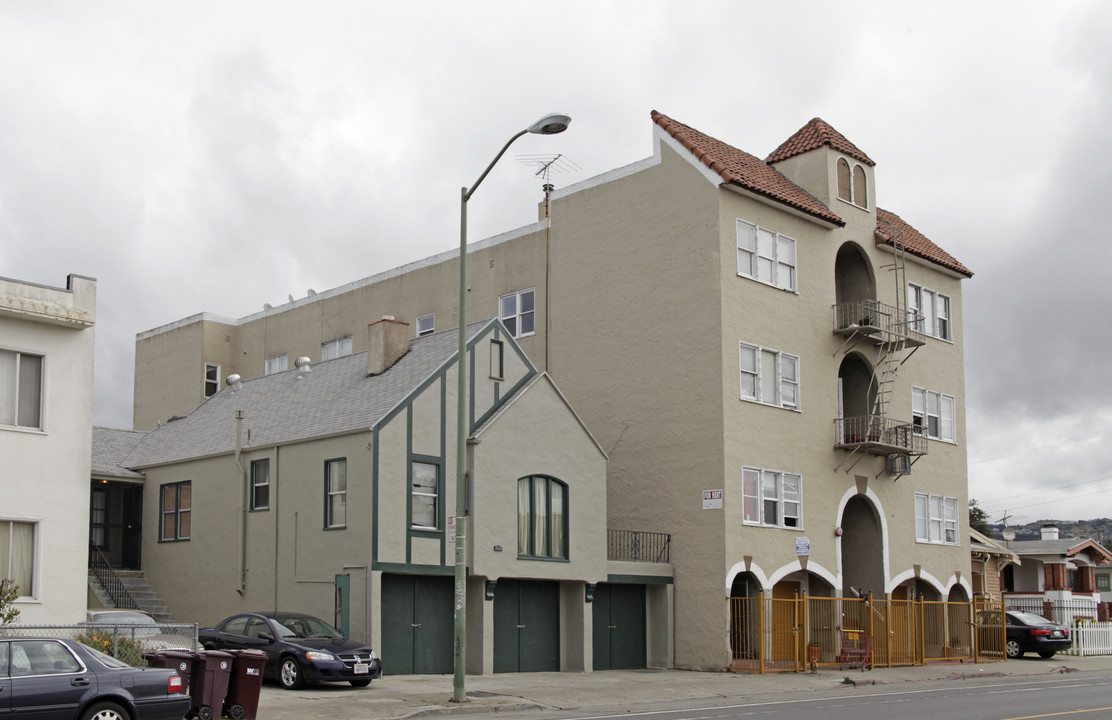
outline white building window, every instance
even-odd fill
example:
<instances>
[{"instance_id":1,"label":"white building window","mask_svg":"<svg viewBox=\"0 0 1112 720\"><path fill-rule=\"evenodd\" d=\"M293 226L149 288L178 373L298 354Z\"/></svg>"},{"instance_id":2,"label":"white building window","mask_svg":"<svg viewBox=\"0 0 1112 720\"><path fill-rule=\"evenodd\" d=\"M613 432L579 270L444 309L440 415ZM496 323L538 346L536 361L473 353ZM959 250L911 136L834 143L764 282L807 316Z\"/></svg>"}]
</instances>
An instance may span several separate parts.
<instances>
[{"instance_id":1,"label":"white building window","mask_svg":"<svg viewBox=\"0 0 1112 720\"><path fill-rule=\"evenodd\" d=\"M516 338L535 334L535 289L529 289L501 296L499 300L499 316L511 335Z\"/></svg>"},{"instance_id":2,"label":"white building window","mask_svg":"<svg viewBox=\"0 0 1112 720\"><path fill-rule=\"evenodd\" d=\"M858 206L864 209L868 209L867 184L867 176L863 165L859 163L851 163L845 158L839 158L837 165L838 173L838 197L842 200Z\"/></svg>"},{"instance_id":3,"label":"white building window","mask_svg":"<svg viewBox=\"0 0 1112 720\"><path fill-rule=\"evenodd\" d=\"M747 524L786 528L801 528L802 480L800 475L758 468L746 467L743 470L743 522Z\"/></svg>"},{"instance_id":4,"label":"white building window","mask_svg":"<svg viewBox=\"0 0 1112 720\"><path fill-rule=\"evenodd\" d=\"M7 520L0 520L0 578L10 578L18 587L18 597L34 597L36 593L34 568L36 535L38 523L34 522Z\"/></svg>"},{"instance_id":5,"label":"white building window","mask_svg":"<svg viewBox=\"0 0 1112 720\"><path fill-rule=\"evenodd\" d=\"M919 433L933 439L956 442L955 423L956 402L953 396L913 386L912 408L913 424Z\"/></svg>"},{"instance_id":6,"label":"white building window","mask_svg":"<svg viewBox=\"0 0 1112 720\"><path fill-rule=\"evenodd\" d=\"M796 410L800 408L799 357L778 351L744 343L740 344L740 399Z\"/></svg>"},{"instance_id":7,"label":"white building window","mask_svg":"<svg viewBox=\"0 0 1112 720\"><path fill-rule=\"evenodd\" d=\"M326 461L325 466L325 529L346 528L346 497L347 489L346 466L346 459L341 458Z\"/></svg>"},{"instance_id":8,"label":"white building window","mask_svg":"<svg viewBox=\"0 0 1112 720\"><path fill-rule=\"evenodd\" d=\"M0 425L42 429L42 412L43 356L0 349Z\"/></svg>"},{"instance_id":9,"label":"white building window","mask_svg":"<svg viewBox=\"0 0 1112 720\"><path fill-rule=\"evenodd\" d=\"M737 219L737 230L738 274L787 291L796 291L796 240L774 232L743 220Z\"/></svg>"},{"instance_id":10,"label":"white building window","mask_svg":"<svg viewBox=\"0 0 1112 720\"><path fill-rule=\"evenodd\" d=\"M325 361L334 359L352 354L352 337L349 336L323 343L321 346L321 360Z\"/></svg>"},{"instance_id":11,"label":"white building window","mask_svg":"<svg viewBox=\"0 0 1112 720\"><path fill-rule=\"evenodd\" d=\"M265 375L268 375L286 371L288 368L288 353L276 356L265 359Z\"/></svg>"},{"instance_id":12,"label":"white building window","mask_svg":"<svg viewBox=\"0 0 1112 720\"><path fill-rule=\"evenodd\" d=\"M908 309L914 329L926 335L946 340L952 340L951 315L951 304L948 296L918 285L908 284Z\"/></svg>"},{"instance_id":13,"label":"white building window","mask_svg":"<svg viewBox=\"0 0 1112 720\"><path fill-rule=\"evenodd\" d=\"M221 365L213 363L205 363L204 370L204 397L208 398L217 393L220 388L220 373Z\"/></svg>"},{"instance_id":14,"label":"white building window","mask_svg":"<svg viewBox=\"0 0 1112 720\"><path fill-rule=\"evenodd\" d=\"M957 544L958 498L920 493L915 493L916 537L918 541L943 544Z\"/></svg>"},{"instance_id":15,"label":"white building window","mask_svg":"<svg viewBox=\"0 0 1112 720\"><path fill-rule=\"evenodd\" d=\"M417 335L418 337L434 333L435 328L435 319L434 314L428 314L417 318Z\"/></svg>"}]
</instances>

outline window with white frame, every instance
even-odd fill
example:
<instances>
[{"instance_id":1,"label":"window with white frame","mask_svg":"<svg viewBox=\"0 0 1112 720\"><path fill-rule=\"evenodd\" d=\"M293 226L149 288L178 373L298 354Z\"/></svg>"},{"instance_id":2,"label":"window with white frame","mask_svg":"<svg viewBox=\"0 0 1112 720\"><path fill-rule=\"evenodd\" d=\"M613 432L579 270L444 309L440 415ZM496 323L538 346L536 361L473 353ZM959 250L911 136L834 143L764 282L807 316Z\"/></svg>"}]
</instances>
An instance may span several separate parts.
<instances>
[{"instance_id":1,"label":"window with white frame","mask_svg":"<svg viewBox=\"0 0 1112 720\"><path fill-rule=\"evenodd\" d=\"M568 505L568 486L555 478L537 475L518 479L518 556L533 558L568 558L568 519L566 509Z\"/></svg>"},{"instance_id":2,"label":"window with white frame","mask_svg":"<svg viewBox=\"0 0 1112 720\"><path fill-rule=\"evenodd\" d=\"M933 439L956 442L955 428L955 420L956 404L953 396L913 386L912 409L913 425L919 433Z\"/></svg>"},{"instance_id":3,"label":"window with white frame","mask_svg":"<svg viewBox=\"0 0 1112 720\"><path fill-rule=\"evenodd\" d=\"M269 510L269 491L270 487L269 474L269 459L262 459L251 462L251 497L250 508L252 511Z\"/></svg>"},{"instance_id":4,"label":"window with white frame","mask_svg":"<svg viewBox=\"0 0 1112 720\"><path fill-rule=\"evenodd\" d=\"M908 311L914 328L923 334L945 340L952 340L951 315L951 302L948 296L918 285L908 284Z\"/></svg>"},{"instance_id":5,"label":"window with white frame","mask_svg":"<svg viewBox=\"0 0 1112 720\"><path fill-rule=\"evenodd\" d=\"M838 197L842 200L858 206L864 209L868 209L867 184L867 178L865 169L863 165L855 162L851 164L848 159L843 157L837 161L838 179Z\"/></svg>"},{"instance_id":6,"label":"window with white frame","mask_svg":"<svg viewBox=\"0 0 1112 720\"><path fill-rule=\"evenodd\" d=\"M325 529L346 528L346 494L347 490L346 459L340 458L325 461Z\"/></svg>"},{"instance_id":7,"label":"window with white frame","mask_svg":"<svg viewBox=\"0 0 1112 720\"><path fill-rule=\"evenodd\" d=\"M737 223L737 274L788 291L796 292L796 241L788 236L783 235L738 218Z\"/></svg>"},{"instance_id":8,"label":"window with white frame","mask_svg":"<svg viewBox=\"0 0 1112 720\"><path fill-rule=\"evenodd\" d=\"M321 344L321 360L325 361L342 357L352 354L352 337L348 336L330 341Z\"/></svg>"},{"instance_id":9,"label":"window with white frame","mask_svg":"<svg viewBox=\"0 0 1112 720\"><path fill-rule=\"evenodd\" d=\"M0 425L42 429L43 356L8 350L0 350Z\"/></svg>"},{"instance_id":10,"label":"window with white frame","mask_svg":"<svg viewBox=\"0 0 1112 720\"><path fill-rule=\"evenodd\" d=\"M189 539L191 530L191 481L168 483L161 486L160 506L161 520L160 541L180 541Z\"/></svg>"},{"instance_id":11,"label":"window with white frame","mask_svg":"<svg viewBox=\"0 0 1112 720\"><path fill-rule=\"evenodd\" d=\"M434 314L427 314L417 318L416 331L418 337L434 333L435 328L435 318Z\"/></svg>"},{"instance_id":12,"label":"window with white frame","mask_svg":"<svg viewBox=\"0 0 1112 720\"><path fill-rule=\"evenodd\" d=\"M943 544L957 544L958 503L957 498L916 492L914 500L915 506L916 537L918 541Z\"/></svg>"},{"instance_id":13,"label":"window with white frame","mask_svg":"<svg viewBox=\"0 0 1112 720\"><path fill-rule=\"evenodd\" d=\"M799 357L774 350L741 342L740 347L740 399L797 410L800 406Z\"/></svg>"},{"instance_id":14,"label":"window with white frame","mask_svg":"<svg viewBox=\"0 0 1112 720\"><path fill-rule=\"evenodd\" d=\"M535 289L528 289L501 296L499 300L499 316L511 335L516 338L535 334Z\"/></svg>"},{"instance_id":15,"label":"window with white frame","mask_svg":"<svg viewBox=\"0 0 1112 720\"><path fill-rule=\"evenodd\" d=\"M785 528L801 528L802 480L801 475L759 468L745 467L743 471L743 523Z\"/></svg>"},{"instance_id":16,"label":"window with white frame","mask_svg":"<svg viewBox=\"0 0 1112 720\"><path fill-rule=\"evenodd\" d=\"M285 371L288 369L288 353L276 356L265 359L265 370L264 374L268 375Z\"/></svg>"},{"instance_id":17,"label":"window with white frame","mask_svg":"<svg viewBox=\"0 0 1112 720\"><path fill-rule=\"evenodd\" d=\"M440 486L439 480L440 470L439 465L431 463L414 461L412 465L412 482L411 528L425 530L439 530L439 517L438 513Z\"/></svg>"},{"instance_id":18,"label":"window with white frame","mask_svg":"<svg viewBox=\"0 0 1112 720\"><path fill-rule=\"evenodd\" d=\"M38 523L28 521L0 520L0 578L10 578L18 587L18 597L34 597L37 591L35 584L35 547Z\"/></svg>"},{"instance_id":19,"label":"window with white frame","mask_svg":"<svg viewBox=\"0 0 1112 720\"><path fill-rule=\"evenodd\" d=\"M204 396L207 398L213 396L219 391L221 365L213 363L205 363L204 370Z\"/></svg>"}]
</instances>

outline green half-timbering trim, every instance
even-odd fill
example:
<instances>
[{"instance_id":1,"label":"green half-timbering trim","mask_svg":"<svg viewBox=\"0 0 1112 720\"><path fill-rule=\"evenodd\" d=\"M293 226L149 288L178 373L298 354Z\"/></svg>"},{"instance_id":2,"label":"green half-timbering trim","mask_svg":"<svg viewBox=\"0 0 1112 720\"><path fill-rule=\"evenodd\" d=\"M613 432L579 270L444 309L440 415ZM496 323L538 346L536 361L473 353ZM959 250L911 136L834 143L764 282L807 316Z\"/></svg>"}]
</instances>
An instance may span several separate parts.
<instances>
[{"instance_id":1,"label":"green half-timbering trim","mask_svg":"<svg viewBox=\"0 0 1112 720\"><path fill-rule=\"evenodd\" d=\"M412 450L412 422L409 426L407 455L408 459L406 476L407 480L407 510L406 521L407 525L406 564L412 564L412 546L414 538L434 538L439 540L440 546L440 561L443 566L445 558L445 542L446 530L444 512L445 464L443 458L439 458L415 453ZM438 528L424 528L414 527L412 521L412 502L413 498L412 477L414 463L423 463L437 466L437 516Z\"/></svg>"},{"instance_id":2,"label":"green half-timbering trim","mask_svg":"<svg viewBox=\"0 0 1112 720\"><path fill-rule=\"evenodd\" d=\"M499 320L492 323L472 340L469 346L469 363L470 385L469 389L470 421L469 435L498 411L508 399L514 397L519 390L531 381L537 373L536 369ZM496 340L510 339L509 346L521 361L525 368L521 378L504 392L500 391L505 380L496 382L495 399L490 408L480 417L475 417L476 410L474 401L476 376L475 371L475 354L478 341L489 337Z\"/></svg>"},{"instance_id":3,"label":"green half-timbering trim","mask_svg":"<svg viewBox=\"0 0 1112 720\"><path fill-rule=\"evenodd\" d=\"M380 449L379 427L377 426L371 429L372 433L372 510L371 563L375 567L378 563L379 535L380 530L379 505L379 483L380 461L379 453Z\"/></svg>"},{"instance_id":4,"label":"green half-timbering trim","mask_svg":"<svg viewBox=\"0 0 1112 720\"><path fill-rule=\"evenodd\" d=\"M607 582L613 584L663 584L670 585L674 583L674 579L669 576L620 575L618 574L609 574L607 578Z\"/></svg>"},{"instance_id":5,"label":"green half-timbering trim","mask_svg":"<svg viewBox=\"0 0 1112 720\"><path fill-rule=\"evenodd\" d=\"M372 562L372 571L378 571L401 574L432 575L452 576L454 573L454 566L440 566L398 563L386 563ZM468 567L468 575L470 575L470 570Z\"/></svg>"}]
</instances>

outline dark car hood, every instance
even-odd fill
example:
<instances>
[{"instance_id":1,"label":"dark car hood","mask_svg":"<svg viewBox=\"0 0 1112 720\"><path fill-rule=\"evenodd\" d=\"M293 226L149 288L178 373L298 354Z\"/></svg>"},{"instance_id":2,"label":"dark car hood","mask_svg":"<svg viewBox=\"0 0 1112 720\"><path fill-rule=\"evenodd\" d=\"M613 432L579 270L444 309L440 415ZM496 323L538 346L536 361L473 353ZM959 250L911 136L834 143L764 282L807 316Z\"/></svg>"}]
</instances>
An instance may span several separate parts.
<instances>
[{"instance_id":1,"label":"dark car hood","mask_svg":"<svg viewBox=\"0 0 1112 720\"><path fill-rule=\"evenodd\" d=\"M338 638L284 638L284 643L310 650L323 650L337 654L346 654L358 652L360 654L370 654L371 648L367 645L357 640Z\"/></svg>"}]
</instances>

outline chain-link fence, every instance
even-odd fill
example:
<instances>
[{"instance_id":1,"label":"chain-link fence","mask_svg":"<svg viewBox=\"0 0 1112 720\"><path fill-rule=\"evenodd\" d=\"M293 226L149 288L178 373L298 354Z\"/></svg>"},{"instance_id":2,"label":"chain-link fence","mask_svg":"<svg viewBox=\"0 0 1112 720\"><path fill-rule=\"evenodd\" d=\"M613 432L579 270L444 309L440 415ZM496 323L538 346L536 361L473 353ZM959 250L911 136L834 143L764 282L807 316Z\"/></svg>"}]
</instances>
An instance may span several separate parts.
<instances>
[{"instance_id":1,"label":"chain-link fence","mask_svg":"<svg viewBox=\"0 0 1112 720\"><path fill-rule=\"evenodd\" d=\"M137 667L143 667L148 664L143 657L144 653L175 648L199 650L197 639L198 624L194 623L165 623L143 624L109 623L86 623L75 625L32 625L12 624L0 626L0 637L60 637L71 638Z\"/></svg>"}]
</instances>

